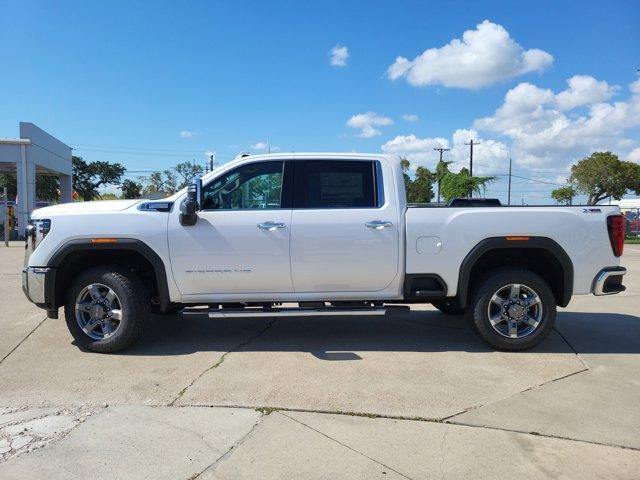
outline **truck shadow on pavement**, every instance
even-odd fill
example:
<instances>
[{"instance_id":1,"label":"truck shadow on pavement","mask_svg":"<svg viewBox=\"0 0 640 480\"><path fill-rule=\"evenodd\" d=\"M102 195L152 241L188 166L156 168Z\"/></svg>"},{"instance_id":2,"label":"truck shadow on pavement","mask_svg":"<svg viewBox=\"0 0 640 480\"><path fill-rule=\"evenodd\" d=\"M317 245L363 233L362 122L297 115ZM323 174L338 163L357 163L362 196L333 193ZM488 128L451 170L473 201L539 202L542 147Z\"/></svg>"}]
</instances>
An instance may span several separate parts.
<instances>
[{"instance_id":1,"label":"truck shadow on pavement","mask_svg":"<svg viewBox=\"0 0 640 480\"><path fill-rule=\"evenodd\" d=\"M355 352L378 351L401 352L493 352L469 327L464 317L446 315L432 311L413 311L402 315L394 314L383 317L296 317L231 319L210 319L204 315L182 317L178 315L153 316L149 318L143 338L136 344L118 355L183 355L201 351L222 351L308 352L321 360L334 361L358 361L361 357ZM640 354L640 317L622 314L601 313L559 312L555 331L541 344L530 351L537 353L583 353Z\"/></svg>"}]
</instances>

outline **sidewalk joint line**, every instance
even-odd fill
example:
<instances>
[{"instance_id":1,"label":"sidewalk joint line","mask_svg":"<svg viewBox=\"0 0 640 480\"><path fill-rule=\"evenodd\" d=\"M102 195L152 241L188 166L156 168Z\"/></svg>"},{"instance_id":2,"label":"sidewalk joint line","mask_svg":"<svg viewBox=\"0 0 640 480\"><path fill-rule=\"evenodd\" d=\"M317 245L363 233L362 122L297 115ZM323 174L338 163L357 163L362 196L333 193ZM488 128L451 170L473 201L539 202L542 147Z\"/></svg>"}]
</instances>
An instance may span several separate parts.
<instances>
[{"instance_id":1,"label":"sidewalk joint line","mask_svg":"<svg viewBox=\"0 0 640 480\"><path fill-rule=\"evenodd\" d=\"M536 385L531 386L523 390L514 393L505 397L482 404L469 407L455 414L444 417L440 419L443 422L448 423L449 420L453 418L471 411L475 410L507 400L516 396L541 387L545 386L554 382L563 380L570 377L589 371L588 367L584 368L544 382Z\"/></svg>"},{"instance_id":2,"label":"sidewalk joint line","mask_svg":"<svg viewBox=\"0 0 640 480\"><path fill-rule=\"evenodd\" d=\"M266 414L261 414L257 421L256 421L248 432L230 446L225 452L199 472L191 476L186 480L195 480L200 477L203 473L212 468L216 469L215 468L219 462L226 458L231 454L233 450L241 446L244 442L254 431L262 422Z\"/></svg>"},{"instance_id":3,"label":"sidewalk joint line","mask_svg":"<svg viewBox=\"0 0 640 480\"><path fill-rule=\"evenodd\" d=\"M409 476L377 460L342 442L330 436L315 428L310 426L299 420L291 417L281 412L277 412L281 415L311 430L340 445L356 453L385 468L390 470L408 480L413 480Z\"/></svg>"},{"instance_id":4,"label":"sidewalk joint line","mask_svg":"<svg viewBox=\"0 0 640 480\"><path fill-rule=\"evenodd\" d=\"M26 336L12 349L1 359L0 360L0 365L6 359L24 343L48 318L49 317L45 316L44 317Z\"/></svg>"}]
</instances>

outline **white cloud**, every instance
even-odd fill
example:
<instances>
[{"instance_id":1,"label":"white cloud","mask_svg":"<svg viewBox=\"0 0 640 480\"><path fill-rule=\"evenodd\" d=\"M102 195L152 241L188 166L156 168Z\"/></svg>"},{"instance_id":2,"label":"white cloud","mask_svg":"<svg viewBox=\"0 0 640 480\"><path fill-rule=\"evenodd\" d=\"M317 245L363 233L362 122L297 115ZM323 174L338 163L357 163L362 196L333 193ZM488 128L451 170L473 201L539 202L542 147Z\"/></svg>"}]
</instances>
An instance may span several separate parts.
<instances>
[{"instance_id":1,"label":"white cloud","mask_svg":"<svg viewBox=\"0 0 640 480\"><path fill-rule=\"evenodd\" d=\"M252 150L254 150L258 151L263 150L263 151L267 150L271 152L279 151L281 149L278 146L269 144L268 142L260 141L250 146Z\"/></svg>"},{"instance_id":2,"label":"white cloud","mask_svg":"<svg viewBox=\"0 0 640 480\"><path fill-rule=\"evenodd\" d=\"M567 80L568 89L556 95L556 105L561 110L568 110L582 106L607 101L617 92L618 88L614 86L609 86L606 81L597 81L594 77L583 75L576 75Z\"/></svg>"},{"instance_id":3,"label":"white cloud","mask_svg":"<svg viewBox=\"0 0 640 480\"><path fill-rule=\"evenodd\" d=\"M637 147L630 152L628 156L628 161L631 161L636 163L640 163L640 147Z\"/></svg>"},{"instance_id":4,"label":"white cloud","mask_svg":"<svg viewBox=\"0 0 640 480\"><path fill-rule=\"evenodd\" d=\"M433 148L447 148L451 150L443 155L443 159L454 162L451 168L454 170L469 166L469 146L464 144L472 139L480 144L474 146L474 173L481 173L501 171L505 171L505 165L508 165L509 149L504 143L494 140L481 138L476 130L458 129L453 134L451 140L441 137L433 137L420 138L413 135L399 135L382 145L381 148L384 153L405 157L412 163L412 170L421 165L433 170L439 158L439 153Z\"/></svg>"},{"instance_id":5,"label":"white cloud","mask_svg":"<svg viewBox=\"0 0 640 480\"><path fill-rule=\"evenodd\" d=\"M346 123L347 126L361 130L360 134L357 135L362 138L370 138L381 134L380 130L373 127L378 126L387 126L393 124L393 120L391 118L379 115L374 112L367 112L352 116Z\"/></svg>"},{"instance_id":6,"label":"white cloud","mask_svg":"<svg viewBox=\"0 0 640 480\"><path fill-rule=\"evenodd\" d=\"M190 138L196 135L198 133L191 131L187 130L183 130L179 132L180 137L183 138Z\"/></svg>"},{"instance_id":7,"label":"white cloud","mask_svg":"<svg viewBox=\"0 0 640 480\"><path fill-rule=\"evenodd\" d=\"M476 30L468 30L463 33L462 40L456 38L442 47L427 49L413 60L399 56L388 69L387 73L391 81L404 76L412 86L439 85L470 89L476 89L530 72L542 71L553 63L553 56L546 52L538 49L525 50L514 40L503 26L486 20L476 26Z\"/></svg>"},{"instance_id":8,"label":"white cloud","mask_svg":"<svg viewBox=\"0 0 640 480\"><path fill-rule=\"evenodd\" d=\"M401 116L402 119L409 122L417 122L419 118L418 119L418 115L414 114L405 114Z\"/></svg>"},{"instance_id":9,"label":"white cloud","mask_svg":"<svg viewBox=\"0 0 640 480\"><path fill-rule=\"evenodd\" d=\"M347 65L347 61L350 55L347 47L337 44L330 50L330 65L338 67L343 67Z\"/></svg>"},{"instance_id":10,"label":"white cloud","mask_svg":"<svg viewBox=\"0 0 640 480\"><path fill-rule=\"evenodd\" d=\"M548 89L542 89L528 83L523 83L508 91L502 104L491 116L478 119L474 122L474 128L506 136L512 141L512 150L518 162L531 168L554 167L565 169L567 165L597 150L612 150L623 157L639 145L637 141L626 137L629 131L640 127L640 78L628 86L631 94L627 100L608 103L602 100L611 97L617 88L589 77L572 77L568 82L569 88L557 94ZM584 115L577 111L577 107L588 107Z\"/></svg>"}]
</instances>

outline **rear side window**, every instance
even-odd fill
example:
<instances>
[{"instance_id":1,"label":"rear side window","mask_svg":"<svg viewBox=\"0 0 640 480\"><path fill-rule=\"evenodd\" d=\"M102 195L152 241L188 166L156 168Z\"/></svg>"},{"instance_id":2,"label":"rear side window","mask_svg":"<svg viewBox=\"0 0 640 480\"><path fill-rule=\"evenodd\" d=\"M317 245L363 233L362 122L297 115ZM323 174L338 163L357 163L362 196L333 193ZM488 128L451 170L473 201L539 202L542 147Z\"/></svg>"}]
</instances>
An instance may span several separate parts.
<instances>
[{"instance_id":1,"label":"rear side window","mask_svg":"<svg viewBox=\"0 0 640 480\"><path fill-rule=\"evenodd\" d=\"M295 161L295 185L294 208L377 208L379 201L376 162L370 161L317 161Z\"/></svg>"}]
</instances>

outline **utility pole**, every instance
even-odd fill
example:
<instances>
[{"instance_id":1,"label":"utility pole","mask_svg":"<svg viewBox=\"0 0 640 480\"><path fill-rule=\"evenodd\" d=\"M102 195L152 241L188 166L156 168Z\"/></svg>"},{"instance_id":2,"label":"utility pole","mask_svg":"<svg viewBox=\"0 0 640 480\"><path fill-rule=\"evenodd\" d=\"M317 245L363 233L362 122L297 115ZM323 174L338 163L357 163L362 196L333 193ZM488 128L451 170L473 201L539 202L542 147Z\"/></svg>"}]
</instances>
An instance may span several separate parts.
<instances>
[{"instance_id":1,"label":"utility pole","mask_svg":"<svg viewBox=\"0 0 640 480\"><path fill-rule=\"evenodd\" d=\"M4 237L5 246L9 247L9 239L10 235L9 227L10 223L8 217L8 196L7 187L4 187L3 192L3 219L4 219L3 223Z\"/></svg>"},{"instance_id":2,"label":"utility pole","mask_svg":"<svg viewBox=\"0 0 640 480\"><path fill-rule=\"evenodd\" d=\"M437 184L437 201L439 204L440 200L440 184L441 180L440 175L436 166ZM433 148L434 151L439 151L439 162L442 163L443 159L443 152L447 151L451 151L450 150L449 148L444 148L440 147L438 148Z\"/></svg>"},{"instance_id":3,"label":"utility pole","mask_svg":"<svg viewBox=\"0 0 640 480\"><path fill-rule=\"evenodd\" d=\"M512 171L512 160L510 156L509 163L509 168L508 187L508 205L510 205L511 195L511 191Z\"/></svg>"},{"instance_id":4,"label":"utility pole","mask_svg":"<svg viewBox=\"0 0 640 480\"><path fill-rule=\"evenodd\" d=\"M472 178L473 174L473 149L474 145L478 145L481 143L479 142L475 142L472 138L469 143L465 142L465 145L469 145L470 147L470 175Z\"/></svg>"}]
</instances>

